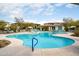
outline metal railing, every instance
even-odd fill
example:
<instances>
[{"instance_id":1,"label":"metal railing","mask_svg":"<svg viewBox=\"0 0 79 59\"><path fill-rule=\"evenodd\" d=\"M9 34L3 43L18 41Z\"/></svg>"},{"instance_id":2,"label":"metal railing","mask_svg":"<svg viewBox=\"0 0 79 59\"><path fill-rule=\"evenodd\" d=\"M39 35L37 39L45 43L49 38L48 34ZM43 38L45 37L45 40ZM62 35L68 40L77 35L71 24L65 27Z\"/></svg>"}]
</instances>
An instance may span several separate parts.
<instances>
[{"instance_id":1,"label":"metal railing","mask_svg":"<svg viewBox=\"0 0 79 59\"><path fill-rule=\"evenodd\" d=\"M34 47L38 44L38 39L37 40L34 36L32 39L32 53L34 51ZM34 40L36 40L37 41L34 45Z\"/></svg>"}]
</instances>

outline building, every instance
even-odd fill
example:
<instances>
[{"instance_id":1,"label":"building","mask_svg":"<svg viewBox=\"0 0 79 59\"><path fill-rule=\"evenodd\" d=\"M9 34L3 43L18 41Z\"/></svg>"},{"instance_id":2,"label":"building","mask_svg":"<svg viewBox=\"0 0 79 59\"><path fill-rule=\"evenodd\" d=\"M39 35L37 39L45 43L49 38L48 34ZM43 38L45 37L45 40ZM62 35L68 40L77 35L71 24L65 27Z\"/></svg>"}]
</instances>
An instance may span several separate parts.
<instances>
[{"instance_id":1,"label":"building","mask_svg":"<svg viewBox=\"0 0 79 59\"><path fill-rule=\"evenodd\" d=\"M65 23L60 22L62 23L58 22L54 22L56 23L44 23L43 27L44 26L45 28L46 26L48 31L59 30L64 30L64 26L62 25Z\"/></svg>"}]
</instances>

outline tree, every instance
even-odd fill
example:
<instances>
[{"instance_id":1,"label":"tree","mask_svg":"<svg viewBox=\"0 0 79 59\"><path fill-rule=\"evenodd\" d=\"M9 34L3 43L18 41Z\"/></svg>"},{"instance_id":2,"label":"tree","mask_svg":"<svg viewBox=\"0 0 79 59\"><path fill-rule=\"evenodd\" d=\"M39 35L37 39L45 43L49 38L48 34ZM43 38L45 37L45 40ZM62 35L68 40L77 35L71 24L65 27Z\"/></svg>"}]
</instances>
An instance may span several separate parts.
<instances>
[{"instance_id":1,"label":"tree","mask_svg":"<svg viewBox=\"0 0 79 59\"><path fill-rule=\"evenodd\" d=\"M73 20L75 19L69 18L65 18L64 20L63 18L65 30L68 31L71 26L75 26L76 27L78 23L78 21Z\"/></svg>"},{"instance_id":2,"label":"tree","mask_svg":"<svg viewBox=\"0 0 79 59\"><path fill-rule=\"evenodd\" d=\"M2 20L0 20L0 29L1 31L5 30L5 27L7 24L8 23Z\"/></svg>"},{"instance_id":3,"label":"tree","mask_svg":"<svg viewBox=\"0 0 79 59\"><path fill-rule=\"evenodd\" d=\"M15 32L16 32L18 25L16 23L12 23L14 24L11 24L10 29L14 31Z\"/></svg>"},{"instance_id":4,"label":"tree","mask_svg":"<svg viewBox=\"0 0 79 59\"><path fill-rule=\"evenodd\" d=\"M42 30L44 31L48 31L48 29L49 31L48 26L42 26Z\"/></svg>"}]
</instances>

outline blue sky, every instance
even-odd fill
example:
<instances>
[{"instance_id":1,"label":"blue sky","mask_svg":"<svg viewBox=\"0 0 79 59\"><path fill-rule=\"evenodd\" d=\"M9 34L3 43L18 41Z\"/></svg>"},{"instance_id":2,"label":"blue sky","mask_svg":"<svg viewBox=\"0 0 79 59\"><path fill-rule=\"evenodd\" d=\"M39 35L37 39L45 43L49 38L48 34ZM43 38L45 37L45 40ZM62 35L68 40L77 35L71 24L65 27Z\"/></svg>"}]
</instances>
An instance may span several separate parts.
<instances>
[{"instance_id":1,"label":"blue sky","mask_svg":"<svg viewBox=\"0 0 79 59\"><path fill-rule=\"evenodd\" d=\"M0 20L4 20L10 22L15 22L14 16L15 17L22 17L24 21L29 22L40 23L41 24L47 22L57 22L55 21L61 22L63 18L68 17L74 18L75 19L79 19L79 11L78 13L79 9L79 6L71 4L67 4L61 3L63 4L59 3L28 3L30 4L26 3L28 4L23 3L25 4L21 3L17 4L12 3L14 4L8 3L10 4L6 3L0 3Z\"/></svg>"}]
</instances>

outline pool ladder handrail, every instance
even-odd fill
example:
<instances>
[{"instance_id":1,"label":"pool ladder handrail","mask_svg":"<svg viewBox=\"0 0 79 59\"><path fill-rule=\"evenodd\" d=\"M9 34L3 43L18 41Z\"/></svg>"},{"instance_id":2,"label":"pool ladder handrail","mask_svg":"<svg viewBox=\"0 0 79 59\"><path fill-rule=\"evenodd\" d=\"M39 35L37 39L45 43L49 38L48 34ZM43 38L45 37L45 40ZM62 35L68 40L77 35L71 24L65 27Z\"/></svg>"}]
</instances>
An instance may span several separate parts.
<instances>
[{"instance_id":1,"label":"pool ladder handrail","mask_svg":"<svg viewBox=\"0 0 79 59\"><path fill-rule=\"evenodd\" d=\"M34 47L38 44L38 38L37 40L34 36L32 39L32 53L34 51ZM37 42L34 44L34 38Z\"/></svg>"}]
</instances>

